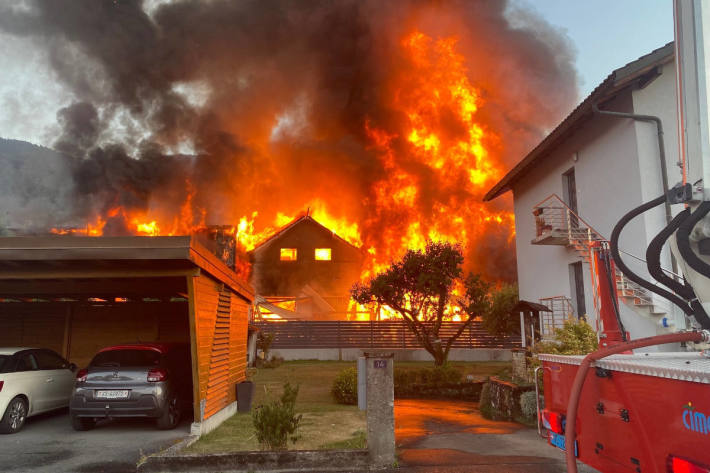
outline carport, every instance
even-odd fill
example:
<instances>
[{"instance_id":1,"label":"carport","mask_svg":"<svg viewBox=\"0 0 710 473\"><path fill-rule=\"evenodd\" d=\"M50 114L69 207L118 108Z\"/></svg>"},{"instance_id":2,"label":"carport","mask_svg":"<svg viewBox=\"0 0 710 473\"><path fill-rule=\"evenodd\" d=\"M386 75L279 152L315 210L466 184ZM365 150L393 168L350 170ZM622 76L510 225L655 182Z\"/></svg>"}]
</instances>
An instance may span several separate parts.
<instances>
[{"instance_id":1,"label":"carport","mask_svg":"<svg viewBox=\"0 0 710 473\"><path fill-rule=\"evenodd\" d=\"M193 237L80 237L52 236L0 238L0 346L39 346L53 349L81 367L85 366L98 349L110 344L153 341L190 343L192 356L192 376L195 420L193 432L207 432L236 411L236 383L245 379L247 338L253 292L249 285Z\"/></svg>"}]
</instances>

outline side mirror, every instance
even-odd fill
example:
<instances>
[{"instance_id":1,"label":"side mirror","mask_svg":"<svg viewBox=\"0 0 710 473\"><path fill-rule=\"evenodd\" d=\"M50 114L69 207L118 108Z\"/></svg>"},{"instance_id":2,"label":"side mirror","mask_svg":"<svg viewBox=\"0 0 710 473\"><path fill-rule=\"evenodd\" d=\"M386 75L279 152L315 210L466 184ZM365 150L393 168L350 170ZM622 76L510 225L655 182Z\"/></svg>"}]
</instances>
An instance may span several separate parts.
<instances>
[{"instance_id":1,"label":"side mirror","mask_svg":"<svg viewBox=\"0 0 710 473\"><path fill-rule=\"evenodd\" d=\"M78 368L76 364L74 363L70 363L68 368L69 368L70 371L75 372L77 369Z\"/></svg>"}]
</instances>

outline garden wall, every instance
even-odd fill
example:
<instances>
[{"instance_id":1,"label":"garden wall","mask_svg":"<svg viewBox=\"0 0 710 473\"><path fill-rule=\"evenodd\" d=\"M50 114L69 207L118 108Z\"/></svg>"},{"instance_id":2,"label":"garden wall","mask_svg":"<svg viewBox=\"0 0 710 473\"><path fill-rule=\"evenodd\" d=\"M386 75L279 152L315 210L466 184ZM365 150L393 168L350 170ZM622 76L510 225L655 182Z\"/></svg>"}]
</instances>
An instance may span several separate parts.
<instances>
[{"instance_id":1,"label":"garden wall","mask_svg":"<svg viewBox=\"0 0 710 473\"><path fill-rule=\"evenodd\" d=\"M523 417L521 411L520 402L520 398L523 393L535 390L534 385L518 385L492 376L488 382L490 387L490 403L492 417L498 419L512 420Z\"/></svg>"}]
</instances>

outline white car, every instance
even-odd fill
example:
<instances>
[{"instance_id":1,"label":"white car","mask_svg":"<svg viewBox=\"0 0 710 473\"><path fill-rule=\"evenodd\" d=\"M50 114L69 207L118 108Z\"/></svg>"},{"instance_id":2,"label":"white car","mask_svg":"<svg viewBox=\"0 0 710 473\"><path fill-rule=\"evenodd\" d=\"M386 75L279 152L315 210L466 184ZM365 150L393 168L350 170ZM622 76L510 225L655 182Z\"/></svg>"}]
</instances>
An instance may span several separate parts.
<instances>
[{"instance_id":1,"label":"white car","mask_svg":"<svg viewBox=\"0 0 710 473\"><path fill-rule=\"evenodd\" d=\"M32 348L0 348L0 434L17 433L24 425L26 418L44 412L68 406L73 390L76 366L70 363L52 350Z\"/></svg>"}]
</instances>

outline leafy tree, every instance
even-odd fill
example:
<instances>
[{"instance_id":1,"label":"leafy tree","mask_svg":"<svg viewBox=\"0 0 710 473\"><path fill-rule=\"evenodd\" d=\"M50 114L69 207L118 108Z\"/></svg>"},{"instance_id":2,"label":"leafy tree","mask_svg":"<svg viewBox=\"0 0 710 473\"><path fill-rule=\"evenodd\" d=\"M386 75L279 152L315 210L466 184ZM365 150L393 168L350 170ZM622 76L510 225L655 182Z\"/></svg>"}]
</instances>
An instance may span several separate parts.
<instances>
[{"instance_id":1,"label":"leafy tree","mask_svg":"<svg viewBox=\"0 0 710 473\"><path fill-rule=\"evenodd\" d=\"M488 294L491 285L484 281L478 275L470 274L463 280L462 275L463 254L460 245L443 242L428 242L424 251L410 250L399 260L365 284L359 283L353 286L351 293L354 300L361 304L371 304L386 305L401 315L407 326L414 334L422 347L432 355L437 366L443 365L446 361L453 343L473 321L476 316L484 313L491 306ZM458 306L465 319L455 334L445 341L441 340L439 333L447 308ZM453 298L452 290L458 283L463 287L463 294L457 299Z\"/></svg>"},{"instance_id":2,"label":"leafy tree","mask_svg":"<svg viewBox=\"0 0 710 473\"><path fill-rule=\"evenodd\" d=\"M508 284L504 284L490 292L490 301L489 306L485 310L481 312L483 325L486 330L493 335L500 336L518 332L520 328L520 322L518 317L512 317L510 312L518 301L518 290L516 286Z\"/></svg>"}]
</instances>

